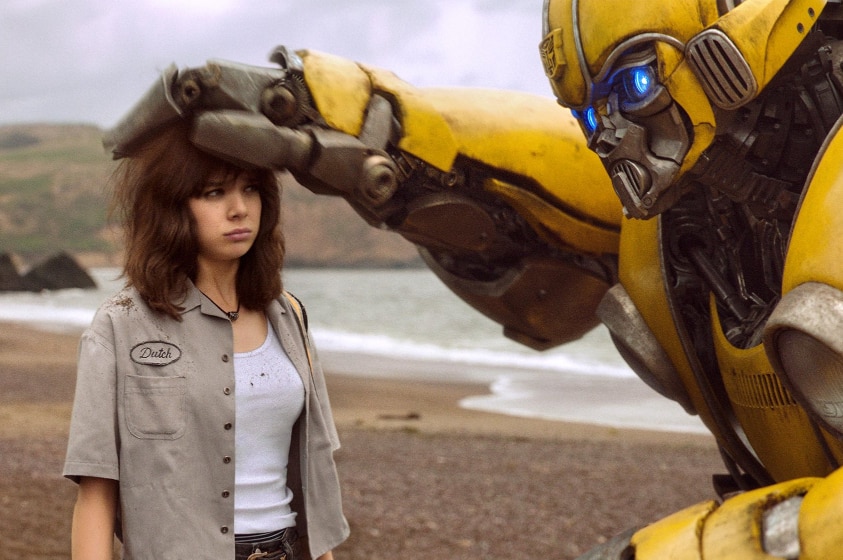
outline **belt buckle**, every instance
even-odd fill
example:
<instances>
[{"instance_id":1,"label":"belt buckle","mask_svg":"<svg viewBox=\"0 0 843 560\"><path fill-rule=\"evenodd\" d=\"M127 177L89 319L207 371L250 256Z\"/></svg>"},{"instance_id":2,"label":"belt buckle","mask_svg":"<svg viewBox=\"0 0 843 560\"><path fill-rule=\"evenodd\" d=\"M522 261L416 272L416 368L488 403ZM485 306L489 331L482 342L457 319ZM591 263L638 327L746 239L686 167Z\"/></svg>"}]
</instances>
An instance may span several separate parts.
<instances>
[{"instance_id":1,"label":"belt buckle","mask_svg":"<svg viewBox=\"0 0 843 560\"><path fill-rule=\"evenodd\" d=\"M257 560L266 557L269 553L265 552L261 552L260 548L256 548L255 552L248 556L246 560Z\"/></svg>"},{"instance_id":2,"label":"belt buckle","mask_svg":"<svg viewBox=\"0 0 843 560\"><path fill-rule=\"evenodd\" d=\"M268 552L262 552L259 547L251 554L247 558L247 560L259 560L266 557L271 554ZM282 553L276 558L273 560L287 560L287 553L278 551Z\"/></svg>"}]
</instances>

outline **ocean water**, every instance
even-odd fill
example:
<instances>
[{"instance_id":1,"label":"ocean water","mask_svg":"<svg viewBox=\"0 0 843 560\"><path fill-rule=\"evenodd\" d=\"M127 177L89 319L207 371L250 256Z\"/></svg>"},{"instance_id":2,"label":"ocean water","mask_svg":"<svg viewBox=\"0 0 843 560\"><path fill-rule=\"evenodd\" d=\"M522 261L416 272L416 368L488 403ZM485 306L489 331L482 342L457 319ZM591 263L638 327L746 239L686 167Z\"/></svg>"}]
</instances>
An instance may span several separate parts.
<instances>
[{"instance_id":1,"label":"ocean water","mask_svg":"<svg viewBox=\"0 0 843 560\"><path fill-rule=\"evenodd\" d=\"M699 420L684 413L679 406L663 398L641 383L616 352L604 327L598 327L579 340L548 351L537 352L505 338L499 326L457 298L427 269L397 270L289 269L284 273L285 287L304 301L319 355L327 370L342 374L462 382L480 382L488 385L490 393L464 399L461 406L505 414L624 427L693 432L706 431ZM101 268L90 271L100 287L95 290L62 290L53 292L0 294L0 320L27 323L39 329L81 333L102 301L122 287L118 269Z\"/></svg>"}]
</instances>

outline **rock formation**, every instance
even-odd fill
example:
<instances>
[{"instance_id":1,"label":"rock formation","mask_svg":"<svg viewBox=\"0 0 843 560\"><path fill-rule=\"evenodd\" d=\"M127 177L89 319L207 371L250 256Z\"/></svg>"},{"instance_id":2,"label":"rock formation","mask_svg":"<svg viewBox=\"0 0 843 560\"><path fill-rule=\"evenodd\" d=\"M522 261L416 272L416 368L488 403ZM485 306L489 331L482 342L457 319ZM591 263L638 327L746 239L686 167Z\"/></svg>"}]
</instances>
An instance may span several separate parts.
<instances>
[{"instance_id":1,"label":"rock formation","mask_svg":"<svg viewBox=\"0 0 843 560\"><path fill-rule=\"evenodd\" d=\"M96 283L88 273L76 261L73 257L64 252L60 252L37 264L22 275L18 273L10 254L0 254L0 291L31 291L54 290L74 288L87 289L96 288Z\"/></svg>"}]
</instances>

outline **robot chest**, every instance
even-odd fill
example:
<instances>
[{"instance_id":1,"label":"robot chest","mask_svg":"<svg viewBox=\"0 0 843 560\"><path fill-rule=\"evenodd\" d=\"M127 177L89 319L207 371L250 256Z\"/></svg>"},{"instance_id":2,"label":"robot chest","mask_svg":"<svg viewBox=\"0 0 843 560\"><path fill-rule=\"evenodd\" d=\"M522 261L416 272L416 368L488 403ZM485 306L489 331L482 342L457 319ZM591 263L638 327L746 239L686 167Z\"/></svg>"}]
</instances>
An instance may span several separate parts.
<instances>
[{"instance_id":1,"label":"robot chest","mask_svg":"<svg viewBox=\"0 0 843 560\"><path fill-rule=\"evenodd\" d=\"M678 402L689 412L696 413L711 430L726 453L745 469L754 470L753 478L780 480L803 476L820 476L828 473L843 456L843 448L838 440L818 428L795 397L788 392L770 361L760 334L767 311L777 307L776 298L770 298L762 315L751 322L741 321L713 290L709 289L691 267L681 268L682 263L671 257L668 246L670 224L637 221L626 226L621 241L620 264L620 284L612 289L601 304L601 318L612 333L618 347L639 377L664 395ZM736 323L742 330L743 336L735 337Z\"/></svg>"}]
</instances>

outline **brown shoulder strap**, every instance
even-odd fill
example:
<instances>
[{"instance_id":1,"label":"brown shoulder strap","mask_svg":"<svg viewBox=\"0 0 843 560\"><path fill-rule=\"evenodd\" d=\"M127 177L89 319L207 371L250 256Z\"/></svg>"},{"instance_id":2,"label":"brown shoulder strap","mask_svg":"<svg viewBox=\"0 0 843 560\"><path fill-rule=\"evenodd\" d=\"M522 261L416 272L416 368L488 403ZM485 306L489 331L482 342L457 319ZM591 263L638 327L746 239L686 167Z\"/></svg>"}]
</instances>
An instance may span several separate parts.
<instances>
[{"instance_id":1,"label":"brown shoulder strap","mask_svg":"<svg viewBox=\"0 0 843 560\"><path fill-rule=\"evenodd\" d=\"M312 376L313 364L309 342L307 334L307 318L301 301L293 295L285 290L283 293L286 298L289 302L292 309L296 317L303 343L306 353Z\"/></svg>"}]
</instances>

